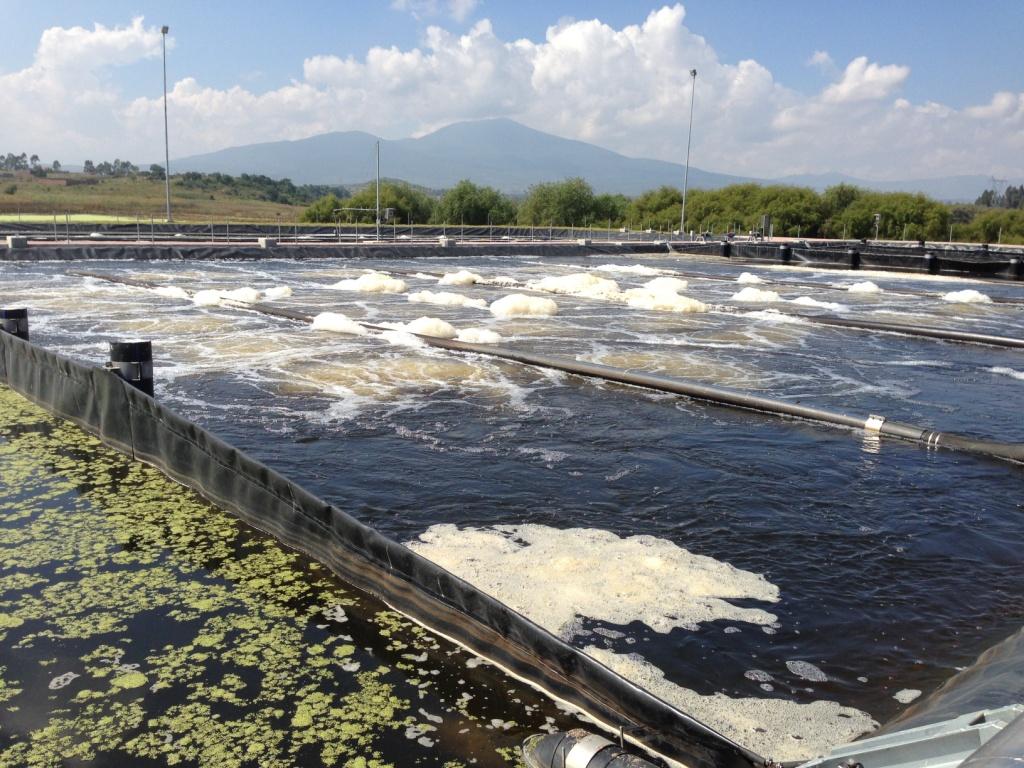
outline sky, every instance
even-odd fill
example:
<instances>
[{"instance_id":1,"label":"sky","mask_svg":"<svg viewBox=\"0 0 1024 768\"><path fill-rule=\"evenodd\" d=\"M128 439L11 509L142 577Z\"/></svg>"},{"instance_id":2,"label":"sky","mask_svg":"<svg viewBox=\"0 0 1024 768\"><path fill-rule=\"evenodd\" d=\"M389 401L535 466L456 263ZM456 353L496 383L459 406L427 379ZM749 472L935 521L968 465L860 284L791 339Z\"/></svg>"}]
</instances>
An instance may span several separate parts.
<instances>
[{"instance_id":1,"label":"sky","mask_svg":"<svg viewBox=\"0 0 1024 768\"><path fill-rule=\"evenodd\" d=\"M1024 180L1024 0L836 1L695 0L671 4L621 0L392 0L275 2L106 0L102 3L0 0L6 40L0 48L0 152L27 152L68 163L119 157L147 164L164 155L160 26L167 23L170 139L172 159L228 146L303 137L334 130L363 130L391 139L419 135L456 121L504 116L557 135L588 141L625 154L681 162L685 154L691 68L697 68L691 162L706 170L769 178L793 174L839 172L877 180L977 174Z\"/></svg>"}]
</instances>

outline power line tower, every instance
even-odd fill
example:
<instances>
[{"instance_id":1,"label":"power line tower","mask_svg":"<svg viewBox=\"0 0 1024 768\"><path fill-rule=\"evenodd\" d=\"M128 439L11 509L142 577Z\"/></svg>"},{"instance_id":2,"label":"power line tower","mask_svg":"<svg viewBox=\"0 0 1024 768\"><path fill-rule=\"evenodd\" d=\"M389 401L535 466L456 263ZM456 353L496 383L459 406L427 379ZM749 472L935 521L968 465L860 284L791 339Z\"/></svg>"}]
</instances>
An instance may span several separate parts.
<instances>
[{"instance_id":1,"label":"power line tower","mask_svg":"<svg viewBox=\"0 0 1024 768\"><path fill-rule=\"evenodd\" d=\"M1008 181L1007 179L1000 179L993 176L989 178L992 184L993 200L993 207L1002 207L1003 203L1004 203Z\"/></svg>"}]
</instances>

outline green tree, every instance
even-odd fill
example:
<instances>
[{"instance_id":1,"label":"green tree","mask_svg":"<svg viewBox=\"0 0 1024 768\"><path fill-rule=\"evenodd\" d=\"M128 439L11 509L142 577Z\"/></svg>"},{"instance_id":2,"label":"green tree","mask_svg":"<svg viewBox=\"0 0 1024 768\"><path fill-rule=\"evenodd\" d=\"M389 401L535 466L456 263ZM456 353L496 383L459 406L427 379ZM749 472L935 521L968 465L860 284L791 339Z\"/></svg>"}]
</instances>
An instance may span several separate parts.
<instances>
[{"instance_id":1,"label":"green tree","mask_svg":"<svg viewBox=\"0 0 1024 768\"><path fill-rule=\"evenodd\" d=\"M591 186L581 178L577 177L560 182L541 183L533 186L519 208L519 223L523 225L542 226L546 225L565 226L583 226L596 220L595 209L595 197Z\"/></svg>"},{"instance_id":2,"label":"green tree","mask_svg":"<svg viewBox=\"0 0 1024 768\"><path fill-rule=\"evenodd\" d=\"M333 212L347 203L332 193L320 198L311 204L303 213L301 217L302 221L313 223L331 223L338 220L338 215Z\"/></svg>"},{"instance_id":3,"label":"green tree","mask_svg":"<svg viewBox=\"0 0 1024 768\"><path fill-rule=\"evenodd\" d=\"M633 199L628 208L627 213L628 218L638 227L648 227L671 230L678 229L682 203L682 194L680 190L669 186L663 186L657 189L646 192Z\"/></svg>"},{"instance_id":4,"label":"green tree","mask_svg":"<svg viewBox=\"0 0 1024 768\"><path fill-rule=\"evenodd\" d=\"M476 185L468 180L462 180L454 187L445 192L435 207L432 218L433 223L456 225L463 223L475 225L512 223L516 220L517 208L514 202L494 188Z\"/></svg>"},{"instance_id":5,"label":"green tree","mask_svg":"<svg viewBox=\"0 0 1024 768\"><path fill-rule=\"evenodd\" d=\"M336 221L370 223L375 222L376 190L374 185L368 185L349 197L340 199L333 193L319 199L307 208L302 217L303 221L324 223ZM399 222L409 222L426 223L430 220L435 202L425 193L407 184L399 182L383 182L381 186L380 203L382 223L387 223L384 219L386 209L392 209L394 218ZM336 214L332 211L340 208L365 209L359 210L342 211Z\"/></svg>"}]
</instances>

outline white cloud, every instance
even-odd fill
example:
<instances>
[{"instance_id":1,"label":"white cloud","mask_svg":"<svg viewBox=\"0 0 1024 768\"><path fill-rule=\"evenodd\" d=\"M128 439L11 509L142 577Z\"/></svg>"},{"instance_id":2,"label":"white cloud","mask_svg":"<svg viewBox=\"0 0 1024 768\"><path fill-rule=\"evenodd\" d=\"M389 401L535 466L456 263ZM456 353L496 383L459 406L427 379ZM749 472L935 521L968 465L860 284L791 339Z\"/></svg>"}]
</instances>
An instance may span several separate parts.
<instances>
[{"instance_id":1,"label":"white cloud","mask_svg":"<svg viewBox=\"0 0 1024 768\"><path fill-rule=\"evenodd\" d=\"M815 67L823 71L828 72L833 70L835 66L835 62L829 53L823 50L816 50L809 58L806 63L809 66Z\"/></svg>"},{"instance_id":2,"label":"white cloud","mask_svg":"<svg viewBox=\"0 0 1024 768\"><path fill-rule=\"evenodd\" d=\"M910 74L910 67L895 65L881 65L868 61L867 57L861 56L851 61L847 66L840 80L826 88L823 94L823 99L828 102L837 103L884 99L900 86Z\"/></svg>"},{"instance_id":3,"label":"white cloud","mask_svg":"<svg viewBox=\"0 0 1024 768\"><path fill-rule=\"evenodd\" d=\"M1024 93L994 93L986 103L959 109L931 101L916 104L898 95L911 73L907 66L852 59L819 93L800 93L778 82L770 70L757 61L721 62L710 41L687 28L682 5L658 8L637 23L617 29L599 20L563 20L548 28L543 39L502 40L485 18L460 35L435 24L426 28L421 44L412 48L374 47L361 56L322 53L306 58L301 77L282 87L260 92L241 86L213 88L191 73L173 83L169 94L172 157L238 144L303 137L332 130L366 130L390 138L417 135L458 120L505 116L559 135L590 141L630 155L679 161L685 149L690 67L698 69L692 162L700 168L758 176L837 170L877 179L961 173L994 173L1006 177L1024 176ZM115 69L159 57L160 32L137 19L126 26L46 30L30 67L0 77L0 90L4 95L4 151L31 151L66 162L121 154L142 163L160 158L162 146L162 103L158 94L128 101L115 87ZM395 0L410 13L473 13L475 3L444 0ZM832 58L820 50L811 58L824 66Z\"/></svg>"}]
</instances>

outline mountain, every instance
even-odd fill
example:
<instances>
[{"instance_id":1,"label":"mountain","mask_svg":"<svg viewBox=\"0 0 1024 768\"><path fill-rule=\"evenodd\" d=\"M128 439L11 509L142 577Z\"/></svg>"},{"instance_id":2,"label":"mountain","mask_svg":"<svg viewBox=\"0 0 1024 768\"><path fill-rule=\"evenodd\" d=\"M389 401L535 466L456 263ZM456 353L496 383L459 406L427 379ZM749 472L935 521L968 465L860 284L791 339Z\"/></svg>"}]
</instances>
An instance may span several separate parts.
<instances>
[{"instance_id":1,"label":"mountain","mask_svg":"<svg viewBox=\"0 0 1024 768\"><path fill-rule=\"evenodd\" d=\"M681 164L629 157L585 142L553 136L505 118L454 123L422 137L381 141L381 175L432 189L446 189L465 178L511 193L522 193L535 183L582 176L598 191L634 195L661 185L681 186L684 170ZM298 184L360 184L375 177L374 146L379 137L358 131L328 133L297 140L244 145L171 161L173 172L189 171L262 174L275 178L289 178ZM813 187L818 190L842 182L880 191L923 192L938 199L953 202L973 202L991 183L983 176L955 176L905 181L872 181L836 173L788 176L772 181L710 172L690 166L690 188L712 189L743 182L779 183Z\"/></svg>"},{"instance_id":2,"label":"mountain","mask_svg":"<svg viewBox=\"0 0 1024 768\"><path fill-rule=\"evenodd\" d=\"M663 184L681 186L684 166L657 160L630 158L597 146L544 133L504 118L452 124L423 137L381 141L381 175L430 188L448 188L465 178L511 193L525 192L534 183L583 176L597 191L634 195ZM324 184L356 184L375 177L374 152L375 136L359 131L328 133L294 141L283 141L240 146L171 161L174 173L186 171L263 174L277 178L287 177L297 183ZM691 166L689 180L693 188L716 188L753 179L704 171Z\"/></svg>"}]
</instances>

